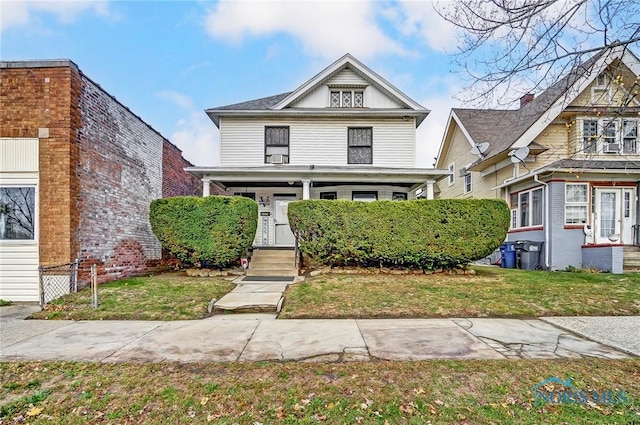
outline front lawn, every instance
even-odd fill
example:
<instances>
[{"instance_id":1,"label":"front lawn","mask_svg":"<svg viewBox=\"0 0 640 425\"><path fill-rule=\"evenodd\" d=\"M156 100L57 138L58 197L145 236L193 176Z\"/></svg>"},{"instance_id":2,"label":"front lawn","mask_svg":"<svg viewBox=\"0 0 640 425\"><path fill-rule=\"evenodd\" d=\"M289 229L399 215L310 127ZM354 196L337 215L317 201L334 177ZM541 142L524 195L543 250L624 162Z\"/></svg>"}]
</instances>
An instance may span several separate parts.
<instances>
[{"instance_id":1,"label":"front lawn","mask_svg":"<svg viewBox=\"0 0 640 425\"><path fill-rule=\"evenodd\" d=\"M61 424L263 424L563 424L631 424L640 422L640 360L571 359L567 360L454 361L334 363L132 364L70 363L60 362L8 362L0 364L0 423ZM551 377L571 379L572 391L581 392L583 398L559 404L536 403L533 387ZM559 393L565 388L546 384L544 394Z\"/></svg>"},{"instance_id":2,"label":"front lawn","mask_svg":"<svg viewBox=\"0 0 640 425\"><path fill-rule=\"evenodd\" d=\"M309 278L305 282L291 286L287 289L281 318L425 318L448 317L512 317L516 318L550 316L579 315L640 315L640 273L618 275L599 273L581 273L529 271L488 267L475 267L476 275L443 274L421 275L400 275L378 274L341 275L327 274Z\"/></svg>"},{"instance_id":3,"label":"front lawn","mask_svg":"<svg viewBox=\"0 0 640 425\"><path fill-rule=\"evenodd\" d=\"M87 288L60 298L45 306L44 310L30 317L36 319L106 320L177 320L200 319L208 315L207 307L211 298L219 298L233 289L235 285L227 279L220 277L211 277L205 278L189 277L182 273L168 273L155 276L129 278L98 285L99 306L96 310L91 307L91 291Z\"/></svg>"}]
</instances>

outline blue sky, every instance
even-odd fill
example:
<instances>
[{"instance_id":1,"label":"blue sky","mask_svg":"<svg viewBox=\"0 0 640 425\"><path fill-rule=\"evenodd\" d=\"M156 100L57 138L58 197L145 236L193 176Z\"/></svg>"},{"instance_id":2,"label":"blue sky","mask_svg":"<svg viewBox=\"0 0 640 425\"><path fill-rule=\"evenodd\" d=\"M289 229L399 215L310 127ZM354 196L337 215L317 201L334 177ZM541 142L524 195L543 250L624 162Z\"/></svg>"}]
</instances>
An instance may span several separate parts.
<instances>
[{"instance_id":1,"label":"blue sky","mask_svg":"<svg viewBox=\"0 0 640 425\"><path fill-rule=\"evenodd\" d=\"M3 0L0 4L0 53L2 60L21 60L67 58L73 60L83 72L184 151L184 156L196 165L218 165L218 130L205 114L204 109L248 100L293 90L348 51L432 112L418 130L416 166L431 167L438 150L450 108L458 105L453 96L461 90L463 74L456 71L448 54L454 50L455 31L436 15L430 1L261 1L257 0L220 2L206 1L33 1Z\"/></svg>"}]
</instances>

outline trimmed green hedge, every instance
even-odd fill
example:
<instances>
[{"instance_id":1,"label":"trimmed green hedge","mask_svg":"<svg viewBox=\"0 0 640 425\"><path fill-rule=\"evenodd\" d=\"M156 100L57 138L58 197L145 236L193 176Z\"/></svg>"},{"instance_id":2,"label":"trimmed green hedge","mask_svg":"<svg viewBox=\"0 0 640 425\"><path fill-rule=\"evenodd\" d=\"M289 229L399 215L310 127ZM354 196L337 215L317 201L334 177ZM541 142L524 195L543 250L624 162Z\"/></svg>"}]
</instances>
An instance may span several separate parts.
<instances>
[{"instance_id":1,"label":"trimmed green hedge","mask_svg":"<svg viewBox=\"0 0 640 425\"><path fill-rule=\"evenodd\" d=\"M509 227L510 213L505 201L491 199L471 200L446 200L425 200L361 202L334 200L310 200L291 202L288 207L289 221L293 231L299 237L300 249L317 262L332 266L382 267L430 270L456 268L485 257L493 252L504 241Z\"/></svg>"},{"instance_id":2,"label":"trimmed green hedge","mask_svg":"<svg viewBox=\"0 0 640 425\"><path fill-rule=\"evenodd\" d=\"M181 261L192 264L199 263L218 268L226 267L238 260L252 244L256 233L258 212L257 203L246 197L210 196L208 197L175 197L154 200L151 205L150 214L150 221L152 229L164 248Z\"/></svg>"}]
</instances>

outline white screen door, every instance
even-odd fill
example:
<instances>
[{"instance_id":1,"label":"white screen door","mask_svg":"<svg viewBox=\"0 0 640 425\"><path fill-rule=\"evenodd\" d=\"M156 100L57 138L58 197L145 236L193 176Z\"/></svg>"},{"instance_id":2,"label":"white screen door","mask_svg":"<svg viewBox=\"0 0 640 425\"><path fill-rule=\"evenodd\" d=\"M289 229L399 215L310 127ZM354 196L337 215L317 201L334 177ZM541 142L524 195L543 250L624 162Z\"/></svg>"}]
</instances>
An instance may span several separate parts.
<instances>
[{"instance_id":1,"label":"white screen door","mask_svg":"<svg viewBox=\"0 0 640 425\"><path fill-rule=\"evenodd\" d=\"M275 245L280 246L295 246L295 239L289 225L288 216L288 203L296 199L294 195L289 197L274 197L275 209L275 215L274 219L275 223Z\"/></svg>"}]
</instances>

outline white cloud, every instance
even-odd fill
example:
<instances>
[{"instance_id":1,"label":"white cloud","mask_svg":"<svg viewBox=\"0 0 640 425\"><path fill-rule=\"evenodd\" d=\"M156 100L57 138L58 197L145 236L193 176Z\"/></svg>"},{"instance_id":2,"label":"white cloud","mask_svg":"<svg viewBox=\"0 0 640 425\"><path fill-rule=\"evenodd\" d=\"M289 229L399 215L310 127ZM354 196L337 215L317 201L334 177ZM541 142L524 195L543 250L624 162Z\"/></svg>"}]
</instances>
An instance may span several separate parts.
<instances>
[{"instance_id":1,"label":"white cloud","mask_svg":"<svg viewBox=\"0 0 640 425\"><path fill-rule=\"evenodd\" d=\"M204 112L200 111L193 111L187 118L179 120L176 125L176 129L169 138L170 141L183 151L183 157L192 163L197 166L208 166L219 165L219 137L218 132L214 124Z\"/></svg>"},{"instance_id":2,"label":"white cloud","mask_svg":"<svg viewBox=\"0 0 640 425\"><path fill-rule=\"evenodd\" d=\"M213 37L234 43L240 43L246 38L285 33L297 39L302 45L307 54L329 58L335 58L347 52L364 59L381 54L410 54L401 45L386 35L376 21L376 13L383 10L375 7L375 3L363 0L337 1L304 1L251 0L253 1L221 1L208 10L205 20L206 31Z\"/></svg>"},{"instance_id":3,"label":"white cloud","mask_svg":"<svg viewBox=\"0 0 640 425\"><path fill-rule=\"evenodd\" d=\"M438 2L409 0L402 0L398 3L399 9L388 10L389 17L395 24L398 31L403 35L416 37L422 41L434 51L445 52L450 52L454 50L457 38L457 32L456 27L439 16L433 8L438 6Z\"/></svg>"},{"instance_id":4,"label":"white cloud","mask_svg":"<svg viewBox=\"0 0 640 425\"><path fill-rule=\"evenodd\" d=\"M181 108L189 110L193 109L193 103L190 97L181 93L173 91L166 90L164 91L160 91L154 94L158 98L168 100L172 102Z\"/></svg>"},{"instance_id":5,"label":"white cloud","mask_svg":"<svg viewBox=\"0 0 640 425\"><path fill-rule=\"evenodd\" d=\"M9 0L0 2L0 32L11 27L25 27L39 22L38 16L44 13L54 15L61 23L69 23L73 22L81 15L85 13L92 13L101 16L111 16L107 1L99 0L86 1L80 0L54 1Z\"/></svg>"}]
</instances>

